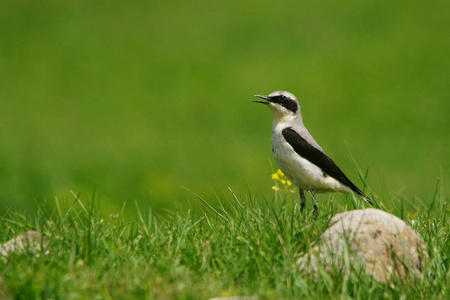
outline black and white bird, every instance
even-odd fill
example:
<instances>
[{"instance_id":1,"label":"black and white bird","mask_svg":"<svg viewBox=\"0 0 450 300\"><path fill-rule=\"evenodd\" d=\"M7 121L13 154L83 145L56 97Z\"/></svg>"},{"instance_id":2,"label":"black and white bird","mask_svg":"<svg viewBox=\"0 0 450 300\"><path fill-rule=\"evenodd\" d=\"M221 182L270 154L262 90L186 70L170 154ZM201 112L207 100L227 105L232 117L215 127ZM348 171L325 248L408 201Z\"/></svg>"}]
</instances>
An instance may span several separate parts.
<instances>
[{"instance_id":1,"label":"black and white bird","mask_svg":"<svg viewBox=\"0 0 450 300\"><path fill-rule=\"evenodd\" d=\"M267 96L259 95L254 96L264 99L253 101L267 105L273 113L273 128L271 141L274 160L283 173L299 188L301 211L304 210L306 200L304 190L308 190L314 201L314 214L317 214L318 202L314 192L341 192L351 194L355 194L373 206L372 200L365 195L358 187L354 185L335 163L332 159L328 157L322 149L310 134L304 125L298 100L293 94L285 91L276 91Z\"/></svg>"}]
</instances>

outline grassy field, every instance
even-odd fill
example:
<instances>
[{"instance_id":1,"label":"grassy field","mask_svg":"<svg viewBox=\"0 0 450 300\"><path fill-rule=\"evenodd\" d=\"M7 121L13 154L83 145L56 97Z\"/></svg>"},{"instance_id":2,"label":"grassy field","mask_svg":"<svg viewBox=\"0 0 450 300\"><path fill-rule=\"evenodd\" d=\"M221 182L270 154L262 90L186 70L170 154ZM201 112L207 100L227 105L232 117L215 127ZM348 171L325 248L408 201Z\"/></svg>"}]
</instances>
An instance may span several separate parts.
<instances>
[{"instance_id":1,"label":"grassy field","mask_svg":"<svg viewBox=\"0 0 450 300\"><path fill-rule=\"evenodd\" d=\"M35 228L50 239L50 254L38 257L22 254L0 262L0 273L12 297L54 299L201 299L221 295L260 295L263 299L330 298L449 298L449 253L448 194L450 190L450 61L449 50L450 6L444 1L295 1L261 2L256 0L216 2L201 0L173 1L8 1L0 2L0 227L0 243L21 232ZM341 275L320 274L320 282L300 275L294 265L295 257L307 251L325 229L333 214L362 205L343 195L320 195L319 219L300 215L292 194L286 197L273 191L271 175L276 169L270 154L271 115L268 109L252 103L254 94L267 94L276 90L289 90L299 98L306 126L322 147L357 185L369 191L380 207L406 220L425 238L431 258L423 280L386 286L360 274L346 281ZM199 200L196 195L205 199L220 215Z\"/></svg>"},{"instance_id":2,"label":"grassy field","mask_svg":"<svg viewBox=\"0 0 450 300\"><path fill-rule=\"evenodd\" d=\"M246 193L248 187L257 195L270 195L272 165L270 149L271 116L268 110L251 102L254 94L265 94L282 89L290 91L300 99L306 124L319 143L353 180L360 185L351 153L362 170L369 170L368 182L376 196L386 202L385 190L396 196L393 201L414 197L429 201L438 181L445 191L449 191L450 149L450 93L448 88L450 63L448 34L449 6L443 1L405 1L347 2L325 1L314 3L295 1L264 3L257 1L230 1L212 4L208 1L110 1L106 4L96 1L2 1L0 9L0 213L9 208L34 212L37 206L53 205L55 196L61 200L71 199L70 190L89 198L94 192L101 201L104 213L117 213L124 202L145 204L151 202L157 211L178 206L186 209L195 199L183 186L209 199L227 192L229 186L238 193Z\"/></svg>"},{"instance_id":3,"label":"grassy field","mask_svg":"<svg viewBox=\"0 0 450 300\"><path fill-rule=\"evenodd\" d=\"M315 276L302 276L294 261L308 251L326 228L329 220L335 213L363 206L362 202L348 197L328 201L327 205L320 208L319 216L315 218L310 214L300 214L298 202L280 193L276 199L264 199L248 195L240 198L231 191L219 200L226 206L212 206L202 198L206 204L187 211L178 210L163 217L154 214L151 208L134 208L139 218L129 219L121 213L104 218L99 215L96 201L84 203L77 198L70 205L59 203L58 208L51 212L41 211L35 218L12 212L2 218L0 225L0 241L6 241L18 233L33 229L42 232L49 240L48 253L38 256L30 253L8 255L9 262L1 261L0 268L7 297L18 299L208 299L212 297L238 295L257 296L262 299L448 299L450 291L448 284L450 277L450 212L443 196L436 194L432 206L414 206L420 213L406 213L402 207L381 207L403 218L425 239L430 257L423 270L423 278L393 279L387 284L380 283L356 269L347 277L345 272L328 273L324 271Z\"/></svg>"}]
</instances>

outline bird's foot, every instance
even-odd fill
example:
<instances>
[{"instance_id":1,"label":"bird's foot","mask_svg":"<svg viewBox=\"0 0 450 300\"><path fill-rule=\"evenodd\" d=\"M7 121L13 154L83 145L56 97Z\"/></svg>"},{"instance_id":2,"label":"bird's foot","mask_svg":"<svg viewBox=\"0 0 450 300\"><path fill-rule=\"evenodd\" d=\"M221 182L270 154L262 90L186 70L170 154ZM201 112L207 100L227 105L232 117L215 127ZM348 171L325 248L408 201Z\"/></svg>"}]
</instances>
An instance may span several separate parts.
<instances>
[{"instance_id":1,"label":"bird's foot","mask_svg":"<svg viewBox=\"0 0 450 300\"><path fill-rule=\"evenodd\" d=\"M313 212L313 216L316 217L318 212L318 205L319 203L313 190L311 189L309 189L309 191L311 195L314 202L313 208L314 208Z\"/></svg>"},{"instance_id":2,"label":"bird's foot","mask_svg":"<svg viewBox=\"0 0 450 300\"><path fill-rule=\"evenodd\" d=\"M318 211L318 207L319 206L315 205L313 207L313 216L316 217L317 217Z\"/></svg>"},{"instance_id":3,"label":"bird's foot","mask_svg":"<svg viewBox=\"0 0 450 300\"><path fill-rule=\"evenodd\" d=\"M306 200L305 196L304 191L303 189L299 189L300 203L300 211L302 214L304 210L306 205Z\"/></svg>"},{"instance_id":4,"label":"bird's foot","mask_svg":"<svg viewBox=\"0 0 450 300\"><path fill-rule=\"evenodd\" d=\"M300 212L303 213L305 209L306 203L300 203Z\"/></svg>"}]
</instances>

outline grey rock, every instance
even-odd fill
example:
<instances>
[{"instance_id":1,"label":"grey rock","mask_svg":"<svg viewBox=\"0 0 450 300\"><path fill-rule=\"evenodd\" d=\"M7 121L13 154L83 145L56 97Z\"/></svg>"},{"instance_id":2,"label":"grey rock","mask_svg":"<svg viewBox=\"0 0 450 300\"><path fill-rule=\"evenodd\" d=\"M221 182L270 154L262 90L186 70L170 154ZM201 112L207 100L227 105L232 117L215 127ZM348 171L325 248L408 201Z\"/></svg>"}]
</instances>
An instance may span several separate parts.
<instances>
[{"instance_id":1,"label":"grey rock","mask_svg":"<svg viewBox=\"0 0 450 300\"><path fill-rule=\"evenodd\" d=\"M423 264L428 257L425 244L419 235L401 219L393 215L377 209L370 208L361 210L354 210L335 215L330 222L330 226L322 235L317 245L307 254L300 258L297 262L300 269L308 274L317 272L321 267L330 272L337 269L348 271L352 268L356 269L361 268L380 282L388 282L393 275L401 279L410 274L421 275Z\"/></svg>"},{"instance_id":2,"label":"grey rock","mask_svg":"<svg viewBox=\"0 0 450 300\"><path fill-rule=\"evenodd\" d=\"M35 253L41 252L47 248L48 242L48 238L42 236L40 232L34 231L27 231L27 232L20 234L12 239L0 245L0 256L7 257L11 253L15 252L16 253L20 253L28 251ZM41 249L42 246L45 249Z\"/></svg>"}]
</instances>

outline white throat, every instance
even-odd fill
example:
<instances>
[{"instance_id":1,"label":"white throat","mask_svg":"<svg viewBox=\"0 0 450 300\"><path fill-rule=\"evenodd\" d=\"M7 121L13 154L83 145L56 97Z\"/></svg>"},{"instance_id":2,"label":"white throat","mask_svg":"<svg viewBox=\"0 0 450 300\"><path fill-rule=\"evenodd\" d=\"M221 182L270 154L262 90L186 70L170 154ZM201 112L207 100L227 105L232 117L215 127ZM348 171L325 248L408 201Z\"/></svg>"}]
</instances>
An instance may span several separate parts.
<instances>
[{"instance_id":1,"label":"white throat","mask_svg":"<svg viewBox=\"0 0 450 300\"><path fill-rule=\"evenodd\" d=\"M282 112L274 108L271 108L271 109L273 113L273 129L274 129L279 125L286 125L293 124L291 125L298 124L303 124L302 118L300 112L298 112L295 114L288 113Z\"/></svg>"}]
</instances>

